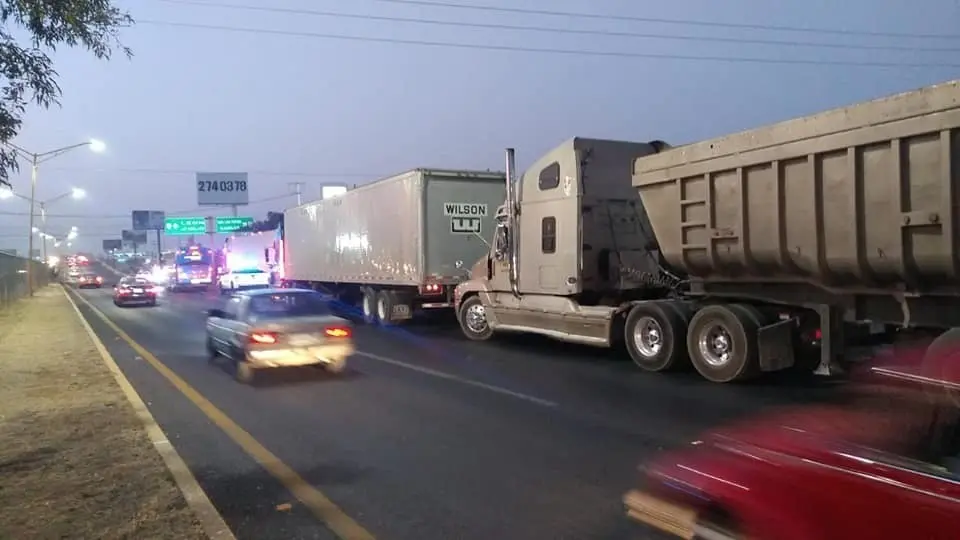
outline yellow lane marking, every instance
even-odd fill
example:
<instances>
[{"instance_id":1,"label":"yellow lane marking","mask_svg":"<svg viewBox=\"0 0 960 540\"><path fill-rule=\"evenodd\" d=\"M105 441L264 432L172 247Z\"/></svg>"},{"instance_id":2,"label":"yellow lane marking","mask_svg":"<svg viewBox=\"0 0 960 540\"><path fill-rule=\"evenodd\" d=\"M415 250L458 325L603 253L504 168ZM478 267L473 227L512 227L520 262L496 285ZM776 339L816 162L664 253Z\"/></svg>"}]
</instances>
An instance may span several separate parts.
<instances>
[{"instance_id":1,"label":"yellow lane marking","mask_svg":"<svg viewBox=\"0 0 960 540\"><path fill-rule=\"evenodd\" d=\"M144 425L149 438L164 462L207 535L214 540L235 540L235 537L182 458L171 444L142 399L122 372L102 341L84 317L78 306L62 285L61 290L67 298L104 362L134 409L135 413Z\"/></svg>"},{"instance_id":2,"label":"yellow lane marking","mask_svg":"<svg viewBox=\"0 0 960 540\"><path fill-rule=\"evenodd\" d=\"M142 358L163 376L179 391L196 406L217 426L286 488L325 525L341 540L375 540L374 536L349 516L325 495L302 478L295 470L288 466L178 375L132 338L93 304L78 294L77 297L81 301Z\"/></svg>"}]
</instances>

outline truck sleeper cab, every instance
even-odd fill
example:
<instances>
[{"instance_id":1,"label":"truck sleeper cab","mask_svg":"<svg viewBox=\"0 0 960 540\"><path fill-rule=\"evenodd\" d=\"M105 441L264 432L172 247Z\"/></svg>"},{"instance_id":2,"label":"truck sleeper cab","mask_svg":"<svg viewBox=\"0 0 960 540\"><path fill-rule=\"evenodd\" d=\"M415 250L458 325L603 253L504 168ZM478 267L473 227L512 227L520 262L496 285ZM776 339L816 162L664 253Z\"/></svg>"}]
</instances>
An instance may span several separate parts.
<instances>
[{"instance_id":1,"label":"truck sleeper cab","mask_svg":"<svg viewBox=\"0 0 960 540\"><path fill-rule=\"evenodd\" d=\"M470 280L460 285L454 293L463 334L474 340L487 340L497 331L536 333L565 341L607 348L623 340L627 315L638 302L660 301L638 311L660 310L672 319L686 313L684 302L665 302L684 282L663 270L645 210L631 184L632 160L669 148L662 140L645 143L572 138L536 161L520 180L516 176L512 149L507 152L507 203L498 209L493 245L489 254L472 268ZM630 323L638 328L647 320L634 317Z\"/></svg>"}]
</instances>

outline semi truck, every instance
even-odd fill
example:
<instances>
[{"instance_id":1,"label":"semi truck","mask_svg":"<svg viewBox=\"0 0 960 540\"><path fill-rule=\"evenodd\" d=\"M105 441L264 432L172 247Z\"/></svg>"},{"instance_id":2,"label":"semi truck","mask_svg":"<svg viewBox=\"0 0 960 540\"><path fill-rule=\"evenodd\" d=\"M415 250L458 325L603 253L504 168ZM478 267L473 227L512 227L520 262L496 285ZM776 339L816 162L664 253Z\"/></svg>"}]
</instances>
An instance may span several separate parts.
<instances>
[{"instance_id":1,"label":"semi truck","mask_svg":"<svg viewBox=\"0 0 960 540\"><path fill-rule=\"evenodd\" d=\"M607 347L622 343L637 366L653 373L692 365L705 379L720 383L746 380L762 373L791 369L833 374L852 344L907 338L935 339L929 351L960 340L960 214L957 202L960 192L960 82L955 81L699 143L673 147L661 141L638 143L574 138L535 161L523 175L516 175L513 149L507 149L507 201L498 211L493 247L455 291L455 303L462 331L471 340L485 340L500 331L537 333L565 341Z\"/></svg>"},{"instance_id":2,"label":"semi truck","mask_svg":"<svg viewBox=\"0 0 960 540\"><path fill-rule=\"evenodd\" d=\"M359 305L366 322L389 325L409 320L417 313L432 310L452 310L454 287L469 276L470 265L488 251L494 228L494 210L501 205L505 194L505 176L503 172L419 168L357 187L337 196L304 204L285 211L281 230L282 281L285 286L306 287L328 293L349 306Z\"/></svg>"}]
</instances>

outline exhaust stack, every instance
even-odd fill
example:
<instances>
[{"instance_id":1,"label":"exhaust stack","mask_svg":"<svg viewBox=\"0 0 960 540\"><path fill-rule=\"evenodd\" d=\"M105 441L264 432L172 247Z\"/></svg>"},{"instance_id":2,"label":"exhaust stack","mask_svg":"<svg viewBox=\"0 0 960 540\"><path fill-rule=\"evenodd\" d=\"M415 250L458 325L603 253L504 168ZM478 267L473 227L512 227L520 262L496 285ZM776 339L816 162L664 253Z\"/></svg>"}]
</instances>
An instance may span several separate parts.
<instances>
[{"instance_id":1,"label":"exhaust stack","mask_svg":"<svg viewBox=\"0 0 960 540\"><path fill-rule=\"evenodd\" d=\"M521 297L518 284L519 262L517 219L519 181L517 177L515 161L515 150L511 148L506 148L506 206L508 222L508 230L509 236L508 245L509 279L512 291L515 297Z\"/></svg>"}]
</instances>

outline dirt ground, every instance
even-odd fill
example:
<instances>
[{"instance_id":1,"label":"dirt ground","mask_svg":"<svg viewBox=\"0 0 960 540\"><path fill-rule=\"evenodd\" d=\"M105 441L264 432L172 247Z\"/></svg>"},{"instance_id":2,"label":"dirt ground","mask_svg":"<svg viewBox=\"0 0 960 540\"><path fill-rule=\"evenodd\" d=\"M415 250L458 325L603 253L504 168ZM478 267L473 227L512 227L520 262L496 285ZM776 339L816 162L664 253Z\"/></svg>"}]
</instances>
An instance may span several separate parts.
<instances>
[{"instance_id":1,"label":"dirt ground","mask_svg":"<svg viewBox=\"0 0 960 540\"><path fill-rule=\"evenodd\" d=\"M0 312L0 539L23 540L56 538L189 540L207 538L122 392L105 365L69 303L57 287L47 287L31 300L24 300Z\"/></svg>"}]
</instances>

